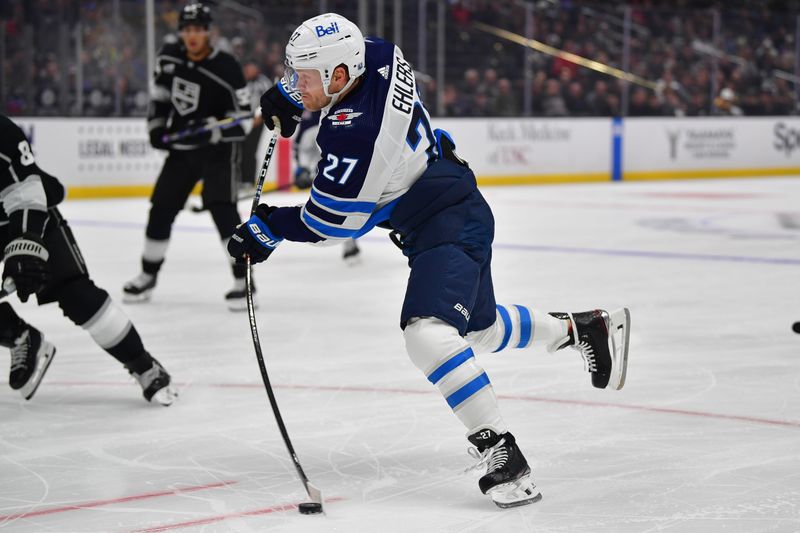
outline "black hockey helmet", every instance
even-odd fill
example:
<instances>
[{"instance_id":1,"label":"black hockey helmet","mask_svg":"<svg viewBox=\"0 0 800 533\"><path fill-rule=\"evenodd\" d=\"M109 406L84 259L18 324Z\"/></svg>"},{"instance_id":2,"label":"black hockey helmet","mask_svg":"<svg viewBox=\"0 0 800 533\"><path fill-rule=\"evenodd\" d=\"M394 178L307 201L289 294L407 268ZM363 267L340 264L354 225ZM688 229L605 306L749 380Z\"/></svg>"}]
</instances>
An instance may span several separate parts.
<instances>
[{"instance_id":1,"label":"black hockey helmet","mask_svg":"<svg viewBox=\"0 0 800 533\"><path fill-rule=\"evenodd\" d=\"M212 21L212 19L210 7L200 2L195 2L185 6L181 11L178 24L179 30L188 25L196 25L201 26L207 29Z\"/></svg>"}]
</instances>

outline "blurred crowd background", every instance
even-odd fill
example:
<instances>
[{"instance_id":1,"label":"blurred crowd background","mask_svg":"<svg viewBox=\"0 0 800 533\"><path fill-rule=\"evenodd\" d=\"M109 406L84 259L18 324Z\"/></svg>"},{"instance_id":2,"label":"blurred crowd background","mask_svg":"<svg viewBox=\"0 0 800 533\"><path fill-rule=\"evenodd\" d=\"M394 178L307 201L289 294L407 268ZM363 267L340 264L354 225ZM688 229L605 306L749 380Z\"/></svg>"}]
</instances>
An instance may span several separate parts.
<instances>
[{"instance_id":1,"label":"blurred crowd background","mask_svg":"<svg viewBox=\"0 0 800 533\"><path fill-rule=\"evenodd\" d=\"M355 21L370 34L398 42L416 71L430 112L442 116L672 116L735 115L785 115L798 113L800 11L797 2L692 2L552 0L350 0L218 0L211 3L215 20L212 29L214 45L237 56L249 81L263 77L274 79L282 75L283 48L292 30L306 18L325 11L335 11ZM142 116L147 113L148 83L145 0L3 0L0 4L0 103L5 114L36 116ZM629 83L558 57L534 51L477 28L475 22L491 25L636 75L647 83ZM155 47L176 37L177 17L185 0L155 0Z\"/></svg>"}]
</instances>

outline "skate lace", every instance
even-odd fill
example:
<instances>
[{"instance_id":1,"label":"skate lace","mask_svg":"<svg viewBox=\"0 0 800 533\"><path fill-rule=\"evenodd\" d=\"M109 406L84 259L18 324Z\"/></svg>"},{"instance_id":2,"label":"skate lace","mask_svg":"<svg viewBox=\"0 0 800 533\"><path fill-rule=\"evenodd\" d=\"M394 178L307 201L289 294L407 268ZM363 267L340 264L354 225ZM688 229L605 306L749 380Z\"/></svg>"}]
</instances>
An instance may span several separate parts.
<instances>
[{"instance_id":1,"label":"skate lace","mask_svg":"<svg viewBox=\"0 0 800 533\"><path fill-rule=\"evenodd\" d=\"M589 372L597 372L597 367L595 355L593 347L587 341L581 341L576 343L573 347L579 351L584 361L585 370Z\"/></svg>"},{"instance_id":2,"label":"skate lace","mask_svg":"<svg viewBox=\"0 0 800 533\"><path fill-rule=\"evenodd\" d=\"M14 346L10 348L11 354L11 371L24 368L26 364L29 346L28 340L30 332L26 331L14 341Z\"/></svg>"},{"instance_id":3,"label":"skate lace","mask_svg":"<svg viewBox=\"0 0 800 533\"><path fill-rule=\"evenodd\" d=\"M504 466L508 459L508 450L505 445L505 441L503 438L498 444L481 452L475 447L468 448L468 454L478 462L465 469L465 473L473 470L477 470L485 465L487 468L487 474L495 471Z\"/></svg>"},{"instance_id":4,"label":"skate lace","mask_svg":"<svg viewBox=\"0 0 800 533\"><path fill-rule=\"evenodd\" d=\"M151 368L141 374L134 373L133 375L143 389L146 390L153 382L157 378L161 375L162 370L159 364L154 362Z\"/></svg>"}]
</instances>

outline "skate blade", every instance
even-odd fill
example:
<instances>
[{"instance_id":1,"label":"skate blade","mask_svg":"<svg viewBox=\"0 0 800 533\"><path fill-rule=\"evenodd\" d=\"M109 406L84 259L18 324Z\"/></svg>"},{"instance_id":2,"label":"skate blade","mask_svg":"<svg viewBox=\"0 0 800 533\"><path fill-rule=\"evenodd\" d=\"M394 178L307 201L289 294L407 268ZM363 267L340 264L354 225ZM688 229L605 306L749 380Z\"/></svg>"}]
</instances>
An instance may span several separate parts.
<instances>
[{"instance_id":1,"label":"skate blade","mask_svg":"<svg viewBox=\"0 0 800 533\"><path fill-rule=\"evenodd\" d=\"M49 367L56 352L55 346L48 342L43 341L40 348L40 353L37 358L37 367L30 379L19 389L22 396L25 400L30 400L35 394Z\"/></svg>"},{"instance_id":2,"label":"skate blade","mask_svg":"<svg viewBox=\"0 0 800 533\"><path fill-rule=\"evenodd\" d=\"M359 253L356 255L348 256L343 258L345 264L351 267L359 265L362 263L362 259Z\"/></svg>"},{"instance_id":3,"label":"skate blade","mask_svg":"<svg viewBox=\"0 0 800 533\"><path fill-rule=\"evenodd\" d=\"M515 481L497 486L487 492L497 506L504 509L528 505L542 500L542 494L533 483L528 475Z\"/></svg>"},{"instance_id":4,"label":"skate blade","mask_svg":"<svg viewBox=\"0 0 800 533\"><path fill-rule=\"evenodd\" d=\"M151 299L152 288L139 294L134 294L123 292L122 302L130 304L145 303L149 302Z\"/></svg>"},{"instance_id":5,"label":"skate blade","mask_svg":"<svg viewBox=\"0 0 800 533\"><path fill-rule=\"evenodd\" d=\"M151 401L159 404L163 406L168 406L175 402L179 395L178 390L169 385L159 390L152 396Z\"/></svg>"},{"instance_id":6,"label":"skate blade","mask_svg":"<svg viewBox=\"0 0 800 533\"><path fill-rule=\"evenodd\" d=\"M227 306L230 311L235 312L243 312L248 310L247 303L246 299L242 299L242 301L227 301ZM254 299L253 304L254 309L258 309L258 304Z\"/></svg>"},{"instance_id":7,"label":"skate blade","mask_svg":"<svg viewBox=\"0 0 800 533\"><path fill-rule=\"evenodd\" d=\"M626 308L622 308L612 312L609 316L609 332L610 350L612 358L612 370L609 381L608 387L618 390L622 389L625 383L627 370L630 329L630 311Z\"/></svg>"}]
</instances>

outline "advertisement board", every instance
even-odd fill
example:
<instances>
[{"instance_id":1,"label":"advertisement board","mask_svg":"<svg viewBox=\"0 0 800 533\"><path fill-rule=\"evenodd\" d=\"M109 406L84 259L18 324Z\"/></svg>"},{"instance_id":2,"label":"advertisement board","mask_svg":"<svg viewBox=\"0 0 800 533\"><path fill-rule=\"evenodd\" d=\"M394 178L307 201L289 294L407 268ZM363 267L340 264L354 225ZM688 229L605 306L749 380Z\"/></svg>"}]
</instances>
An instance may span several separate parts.
<instances>
[{"instance_id":1,"label":"advertisement board","mask_svg":"<svg viewBox=\"0 0 800 533\"><path fill-rule=\"evenodd\" d=\"M155 150L149 144L145 118L12 118L22 128L30 140L38 165L43 169L59 178L67 186L69 198L100 197L143 196L149 195L167 155L167 151ZM260 162L266 149L266 136L262 136L256 168L260 168ZM279 165L274 161L267 178L267 182L274 182ZM288 152L291 148L284 143L279 143L278 151ZM287 154L276 153L275 160L285 159ZM290 172L286 164L285 174Z\"/></svg>"},{"instance_id":2,"label":"advertisement board","mask_svg":"<svg viewBox=\"0 0 800 533\"><path fill-rule=\"evenodd\" d=\"M608 179L611 165L611 123L609 119L484 119L433 119L433 127L447 130L454 137L459 155L468 161L481 183L494 184L561 182L568 181L604 181Z\"/></svg>"},{"instance_id":3,"label":"advertisement board","mask_svg":"<svg viewBox=\"0 0 800 533\"><path fill-rule=\"evenodd\" d=\"M667 179L781 175L800 175L800 117L736 117L664 118L628 118L615 123L610 118L554 119L449 118L432 120L433 127L447 130L455 140L458 152L470 165L482 185L624 180ZM71 198L149 195L167 153L150 148L144 118L14 118L30 137L39 165L63 181ZM294 171L291 142L281 139L267 177L267 183L288 184ZM268 137L263 134L256 158L256 169L260 168Z\"/></svg>"},{"instance_id":4,"label":"advertisement board","mask_svg":"<svg viewBox=\"0 0 800 533\"><path fill-rule=\"evenodd\" d=\"M623 166L625 179L656 179L690 177L745 176L796 174L800 173L800 119L792 117L719 117L715 118L629 118L624 121L624 146Z\"/></svg>"}]
</instances>

